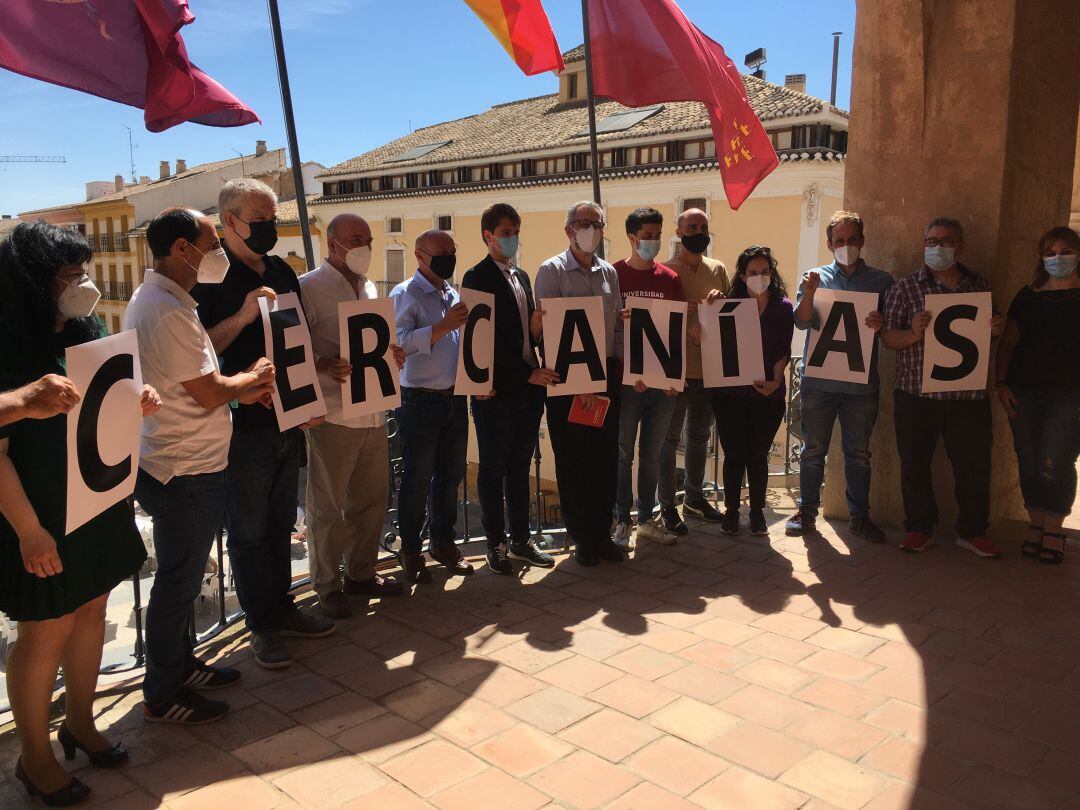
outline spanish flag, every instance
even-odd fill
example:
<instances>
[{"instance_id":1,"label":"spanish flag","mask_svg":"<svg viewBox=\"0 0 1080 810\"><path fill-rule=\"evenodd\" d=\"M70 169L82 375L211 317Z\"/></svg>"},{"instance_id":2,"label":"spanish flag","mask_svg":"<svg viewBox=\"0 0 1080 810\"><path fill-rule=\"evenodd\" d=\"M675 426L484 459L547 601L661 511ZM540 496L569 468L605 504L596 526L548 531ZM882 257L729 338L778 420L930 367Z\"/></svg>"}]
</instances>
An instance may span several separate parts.
<instances>
[{"instance_id":1,"label":"spanish flag","mask_svg":"<svg viewBox=\"0 0 1080 810\"><path fill-rule=\"evenodd\" d=\"M556 38L540 0L464 0L481 19L524 73L532 75L565 68Z\"/></svg>"}]
</instances>

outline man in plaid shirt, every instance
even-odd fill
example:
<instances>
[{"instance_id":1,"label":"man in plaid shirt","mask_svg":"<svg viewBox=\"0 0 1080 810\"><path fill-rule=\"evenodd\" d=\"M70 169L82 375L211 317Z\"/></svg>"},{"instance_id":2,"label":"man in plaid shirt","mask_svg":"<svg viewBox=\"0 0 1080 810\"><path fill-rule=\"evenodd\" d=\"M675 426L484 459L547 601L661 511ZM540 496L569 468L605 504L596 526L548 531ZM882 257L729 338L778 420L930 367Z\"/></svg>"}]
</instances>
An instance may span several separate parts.
<instances>
[{"instance_id":1,"label":"man in plaid shirt","mask_svg":"<svg viewBox=\"0 0 1080 810\"><path fill-rule=\"evenodd\" d=\"M926 294L988 292L989 282L957 261L963 248L963 228L958 220L939 217L929 224L924 239L924 267L895 284L886 298L882 339L885 346L897 352L896 388L894 392L896 440L901 463L901 484L907 534L899 547L908 552L921 552L933 544L932 533L939 516L932 482L931 463L939 437L943 437L956 484L958 545L982 557L999 557L1001 552L985 535L989 520L991 449L991 412L985 389L958 392L922 393L925 332L932 316L925 309ZM1004 319L996 314L991 321L991 335L998 338L1004 329Z\"/></svg>"}]
</instances>

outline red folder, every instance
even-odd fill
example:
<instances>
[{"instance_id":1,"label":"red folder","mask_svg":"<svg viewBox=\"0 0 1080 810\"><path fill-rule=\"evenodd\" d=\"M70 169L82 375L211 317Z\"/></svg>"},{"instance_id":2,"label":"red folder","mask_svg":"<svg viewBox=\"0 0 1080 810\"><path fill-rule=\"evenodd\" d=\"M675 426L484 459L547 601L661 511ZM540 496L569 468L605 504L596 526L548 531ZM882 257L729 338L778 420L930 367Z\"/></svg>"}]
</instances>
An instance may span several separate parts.
<instances>
[{"instance_id":1,"label":"red folder","mask_svg":"<svg viewBox=\"0 0 1080 810\"><path fill-rule=\"evenodd\" d=\"M584 407L580 396L575 396L568 415L568 422L585 425L591 427L599 428L603 426L610 404L610 398L597 395L597 406L591 411L586 411Z\"/></svg>"}]
</instances>

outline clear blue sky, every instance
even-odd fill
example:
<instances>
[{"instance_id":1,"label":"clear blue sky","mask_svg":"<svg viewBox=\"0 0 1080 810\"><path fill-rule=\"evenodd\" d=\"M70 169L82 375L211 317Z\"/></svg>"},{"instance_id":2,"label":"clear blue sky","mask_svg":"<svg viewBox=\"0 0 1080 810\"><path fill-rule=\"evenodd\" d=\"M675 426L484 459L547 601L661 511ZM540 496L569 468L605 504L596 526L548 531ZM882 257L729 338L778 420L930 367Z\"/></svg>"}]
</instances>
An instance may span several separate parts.
<instances>
[{"instance_id":1,"label":"clear blue sky","mask_svg":"<svg viewBox=\"0 0 1080 810\"><path fill-rule=\"evenodd\" d=\"M557 80L550 74L525 78L462 0L280 0L302 159L332 165L423 126L480 112L497 103L554 92ZM115 174L130 175L126 124L134 131L136 173L157 178L159 160L187 159L188 165L230 157L233 149L253 152L255 139L266 139L272 148L286 145L265 0L188 0L197 20L182 32L192 60L257 111L264 123L222 130L185 123L159 135L146 132L140 110L32 80L0 69L0 109L4 109L0 155L51 154L67 156L66 164L0 164L0 214L82 200L86 180L111 180ZM758 47L768 48L767 78L782 84L785 73L807 73L809 93L828 98L832 55L831 31L843 31L837 105L847 108L856 0L679 0L681 8L698 27L722 44L740 69L746 53ZM582 42L579 0L544 0L563 51Z\"/></svg>"}]
</instances>

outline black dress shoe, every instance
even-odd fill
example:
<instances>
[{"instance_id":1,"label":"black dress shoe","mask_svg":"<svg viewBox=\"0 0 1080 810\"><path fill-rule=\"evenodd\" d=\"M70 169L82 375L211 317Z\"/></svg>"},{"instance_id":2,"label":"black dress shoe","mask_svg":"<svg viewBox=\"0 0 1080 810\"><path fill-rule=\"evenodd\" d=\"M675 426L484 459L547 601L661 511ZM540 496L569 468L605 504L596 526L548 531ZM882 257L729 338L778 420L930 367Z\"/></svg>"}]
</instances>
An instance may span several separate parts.
<instances>
[{"instance_id":1,"label":"black dress shoe","mask_svg":"<svg viewBox=\"0 0 1080 810\"><path fill-rule=\"evenodd\" d=\"M597 556L604 560L612 562L622 562L626 560L626 555L623 550L612 541L608 539L597 544L596 551Z\"/></svg>"},{"instance_id":2,"label":"black dress shoe","mask_svg":"<svg viewBox=\"0 0 1080 810\"><path fill-rule=\"evenodd\" d=\"M402 595L404 589L399 581L376 574L367 580L357 581L344 577L344 593L348 595L382 598Z\"/></svg>"},{"instance_id":3,"label":"black dress shoe","mask_svg":"<svg viewBox=\"0 0 1080 810\"><path fill-rule=\"evenodd\" d=\"M881 543L885 542L886 538L884 531L874 524L868 516L852 518L849 525L850 530L858 536L870 542L877 543Z\"/></svg>"},{"instance_id":4,"label":"black dress shoe","mask_svg":"<svg viewBox=\"0 0 1080 810\"><path fill-rule=\"evenodd\" d=\"M671 533L682 536L687 535L689 530L686 524L675 507L672 506L661 509L661 517L664 529Z\"/></svg>"},{"instance_id":5,"label":"black dress shoe","mask_svg":"<svg viewBox=\"0 0 1080 810\"><path fill-rule=\"evenodd\" d=\"M599 565L599 558L593 551L578 548L575 553L575 562L579 565L585 567L594 567Z\"/></svg>"},{"instance_id":6,"label":"black dress shoe","mask_svg":"<svg viewBox=\"0 0 1080 810\"><path fill-rule=\"evenodd\" d=\"M58 739L62 747L66 761L74 760L77 750L86 754L91 765L96 768L114 768L128 761L129 753L119 742L106 749L95 751L91 751L76 739L67 726L66 722L61 724L58 733Z\"/></svg>"},{"instance_id":7,"label":"black dress shoe","mask_svg":"<svg viewBox=\"0 0 1080 810\"><path fill-rule=\"evenodd\" d=\"M22 767L21 757L16 764L15 775L30 796L39 796L45 805L51 807L67 807L81 804L89 798L90 788L73 776L67 786L51 793L43 793L32 783Z\"/></svg>"},{"instance_id":8,"label":"black dress shoe","mask_svg":"<svg viewBox=\"0 0 1080 810\"><path fill-rule=\"evenodd\" d=\"M427 570L425 557L422 553L418 554L413 554L401 552L398 555L399 562L403 570L407 582L412 583L421 584L430 583L432 579L431 573Z\"/></svg>"},{"instance_id":9,"label":"black dress shoe","mask_svg":"<svg viewBox=\"0 0 1080 810\"><path fill-rule=\"evenodd\" d=\"M456 545L445 549L439 548L429 549L429 553L432 558L443 565L451 575L467 576L474 573L474 566L467 561L459 548Z\"/></svg>"}]
</instances>

